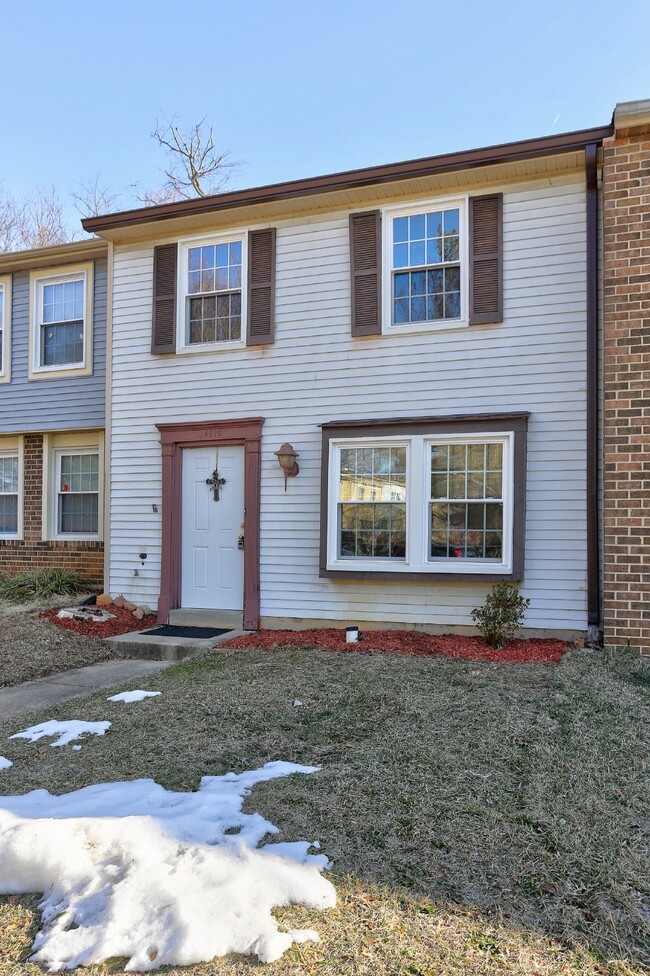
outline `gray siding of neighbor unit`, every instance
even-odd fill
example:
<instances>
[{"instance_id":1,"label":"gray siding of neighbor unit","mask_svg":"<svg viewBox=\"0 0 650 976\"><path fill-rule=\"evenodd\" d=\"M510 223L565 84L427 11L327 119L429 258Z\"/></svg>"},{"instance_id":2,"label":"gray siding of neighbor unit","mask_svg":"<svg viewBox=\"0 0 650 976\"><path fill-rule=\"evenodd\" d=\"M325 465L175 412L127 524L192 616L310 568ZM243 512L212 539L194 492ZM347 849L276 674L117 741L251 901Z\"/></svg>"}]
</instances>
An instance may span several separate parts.
<instances>
[{"instance_id":1,"label":"gray siding of neighbor unit","mask_svg":"<svg viewBox=\"0 0 650 976\"><path fill-rule=\"evenodd\" d=\"M105 259L95 262L93 297L93 373L89 376L28 380L29 330L29 271L13 274L11 326L11 383L0 385L0 433L13 433L37 431L72 430L104 426L105 418L106 332L107 288L107 263Z\"/></svg>"}]
</instances>

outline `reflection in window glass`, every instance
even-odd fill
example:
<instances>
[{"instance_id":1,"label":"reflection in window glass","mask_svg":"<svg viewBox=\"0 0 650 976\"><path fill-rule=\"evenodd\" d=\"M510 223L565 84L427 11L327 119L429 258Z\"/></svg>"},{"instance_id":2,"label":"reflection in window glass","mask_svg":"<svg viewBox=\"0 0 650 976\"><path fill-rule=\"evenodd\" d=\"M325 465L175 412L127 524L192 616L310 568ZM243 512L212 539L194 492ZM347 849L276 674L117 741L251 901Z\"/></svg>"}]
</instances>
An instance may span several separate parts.
<instances>
[{"instance_id":1,"label":"reflection in window glass","mask_svg":"<svg viewBox=\"0 0 650 976\"><path fill-rule=\"evenodd\" d=\"M340 451L338 517L338 554L340 558L404 558L406 553L406 447L365 447L361 448L345 448Z\"/></svg>"},{"instance_id":2,"label":"reflection in window glass","mask_svg":"<svg viewBox=\"0 0 650 976\"><path fill-rule=\"evenodd\" d=\"M60 455L59 478L57 489L57 525L59 534L97 534L99 518L98 504L99 484L99 454L87 452L64 454Z\"/></svg>"},{"instance_id":3,"label":"reflection in window glass","mask_svg":"<svg viewBox=\"0 0 650 976\"><path fill-rule=\"evenodd\" d=\"M430 451L431 494L430 499L430 530L431 536L430 555L431 559L452 558L476 558L501 561L503 554L503 443L484 443L462 444L432 444Z\"/></svg>"},{"instance_id":4,"label":"reflection in window glass","mask_svg":"<svg viewBox=\"0 0 650 976\"><path fill-rule=\"evenodd\" d=\"M41 321L41 366L75 365L83 362L84 352L85 280L81 278L76 280L44 284L42 288Z\"/></svg>"},{"instance_id":5,"label":"reflection in window glass","mask_svg":"<svg viewBox=\"0 0 650 976\"><path fill-rule=\"evenodd\" d=\"M241 339L242 241L192 247L188 251L188 333L187 340L190 344L236 340Z\"/></svg>"},{"instance_id":6,"label":"reflection in window glass","mask_svg":"<svg viewBox=\"0 0 650 976\"><path fill-rule=\"evenodd\" d=\"M0 460L0 535L16 535L18 530L18 456L2 456Z\"/></svg>"},{"instance_id":7,"label":"reflection in window glass","mask_svg":"<svg viewBox=\"0 0 650 976\"><path fill-rule=\"evenodd\" d=\"M393 223L393 324L415 323L460 318L461 313L460 294L460 212L458 208L395 218Z\"/></svg>"}]
</instances>

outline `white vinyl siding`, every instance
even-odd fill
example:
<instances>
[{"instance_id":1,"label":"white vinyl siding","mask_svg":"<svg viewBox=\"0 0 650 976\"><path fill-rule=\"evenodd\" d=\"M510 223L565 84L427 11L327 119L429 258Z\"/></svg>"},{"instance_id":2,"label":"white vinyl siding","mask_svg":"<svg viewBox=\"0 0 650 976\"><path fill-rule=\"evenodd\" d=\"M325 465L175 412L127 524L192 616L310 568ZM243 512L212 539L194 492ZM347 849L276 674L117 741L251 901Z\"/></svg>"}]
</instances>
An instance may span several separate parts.
<instances>
[{"instance_id":1,"label":"white vinyl siding","mask_svg":"<svg viewBox=\"0 0 650 976\"><path fill-rule=\"evenodd\" d=\"M350 336L349 221L348 211L277 223L276 333L273 346L231 350L212 355L157 358L150 355L153 245L116 246L114 277L110 590L155 607L159 590L161 513L161 449L156 423L263 416L261 511L261 613L264 621L303 617L340 622L379 620L403 624L471 625L470 610L483 601L491 584L460 582L431 583L319 578L319 539L321 423L328 421L530 410L527 475L526 565L522 593L532 599L525 623L533 629L586 629L585 193L582 173L532 183L500 187L504 193L504 323L407 335L393 334L358 340ZM274 451L288 439L300 454L300 475L289 482L287 493ZM144 571L137 556L141 550L149 554Z\"/></svg>"}]
</instances>

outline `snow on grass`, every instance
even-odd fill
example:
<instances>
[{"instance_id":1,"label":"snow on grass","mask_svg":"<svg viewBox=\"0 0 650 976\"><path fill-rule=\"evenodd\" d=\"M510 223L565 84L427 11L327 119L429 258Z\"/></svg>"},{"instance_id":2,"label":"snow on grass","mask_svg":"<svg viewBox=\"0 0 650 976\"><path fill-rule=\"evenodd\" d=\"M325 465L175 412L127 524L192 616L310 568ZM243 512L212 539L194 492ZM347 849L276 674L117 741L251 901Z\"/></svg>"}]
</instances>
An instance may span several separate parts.
<instances>
[{"instance_id":1,"label":"snow on grass","mask_svg":"<svg viewBox=\"0 0 650 976\"><path fill-rule=\"evenodd\" d=\"M233 952L256 955L262 963L275 961L294 943L319 940L315 930L279 931L271 910L276 906L299 904L312 908L333 907L336 900L334 888L320 873L329 863L323 854L309 854L310 842L256 845L279 830L257 813L243 813L243 800L256 784L296 773L314 773L318 768L273 761L258 770L203 779L197 792L173 793L151 780L99 784L57 797L42 789L20 796L0 797L0 894L46 893L40 905L43 927L34 940L32 959L53 970L90 966L111 957L129 957L127 970L150 970L162 965L189 965Z\"/></svg>"},{"instance_id":2,"label":"snow on grass","mask_svg":"<svg viewBox=\"0 0 650 976\"><path fill-rule=\"evenodd\" d=\"M12 766L13 762L2 756L0 756L0 770L8 768Z\"/></svg>"},{"instance_id":3,"label":"snow on grass","mask_svg":"<svg viewBox=\"0 0 650 976\"><path fill-rule=\"evenodd\" d=\"M117 702L134 702L142 700L149 697L153 697L161 695L161 692L153 691L134 690L132 691L123 692L107 698L108 701Z\"/></svg>"},{"instance_id":4,"label":"snow on grass","mask_svg":"<svg viewBox=\"0 0 650 976\"><path fill-rule=\"evenodd\" d=\"M103 722L85 722L77 720L62 721L50 720L39 725L33 726L11 736L10 739L25 738L32 742L48 736L59 736L57 740L51 743L53 747L66 745L87 734L102 735L111 727L111 723L107 721Z\"/></svg>"}]
</instances>

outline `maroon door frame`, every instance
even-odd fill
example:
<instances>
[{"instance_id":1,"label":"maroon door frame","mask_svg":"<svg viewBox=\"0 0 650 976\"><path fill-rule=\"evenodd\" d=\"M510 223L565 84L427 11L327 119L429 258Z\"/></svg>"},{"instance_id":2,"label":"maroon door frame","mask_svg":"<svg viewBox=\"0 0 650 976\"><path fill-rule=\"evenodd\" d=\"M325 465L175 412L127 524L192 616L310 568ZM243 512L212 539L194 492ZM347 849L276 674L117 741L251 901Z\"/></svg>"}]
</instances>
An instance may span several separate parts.
<instances>
[{"instance_id":1,"label":"maroon door frame","mask_svg":"<svg viewBox=\"0 0 650 976\"><path fill-rule=\"evenodd\" d=\"M182 472L182 449L211 445L244 445L245 451L244 503L245 513L243 624L245 629L257 630L259 626L260 596L260 530L261 430L265 418L255 417L242 419L219 421L158 424L162 448L162 532L161 579L157 618L159 623L167 623L170 610L180 606L181 561Z\"/></svg>"}]
</instances>

